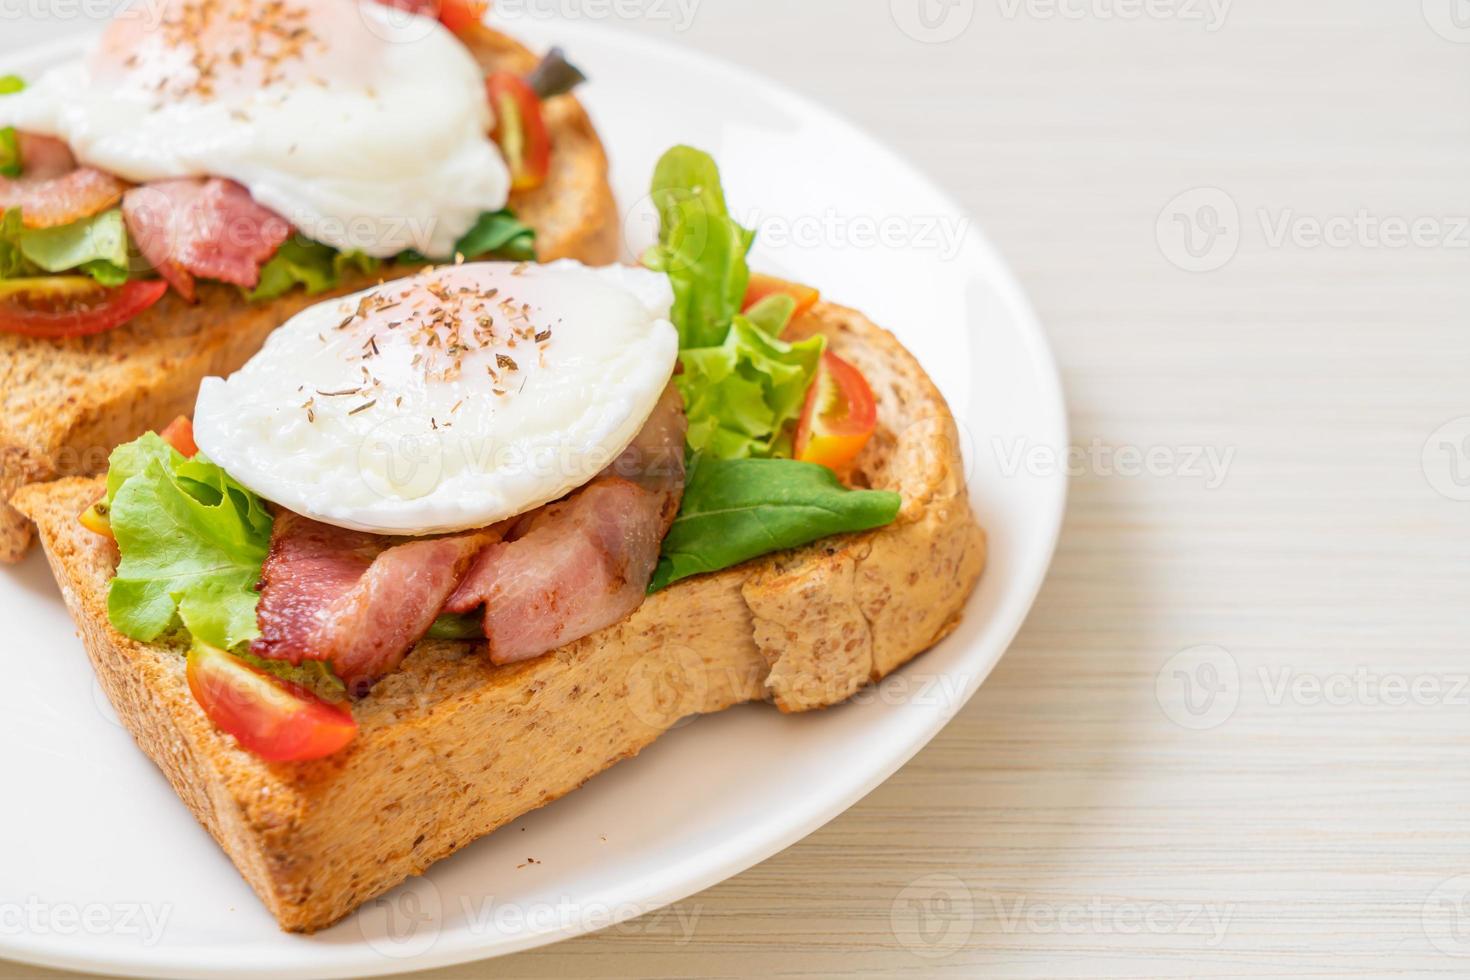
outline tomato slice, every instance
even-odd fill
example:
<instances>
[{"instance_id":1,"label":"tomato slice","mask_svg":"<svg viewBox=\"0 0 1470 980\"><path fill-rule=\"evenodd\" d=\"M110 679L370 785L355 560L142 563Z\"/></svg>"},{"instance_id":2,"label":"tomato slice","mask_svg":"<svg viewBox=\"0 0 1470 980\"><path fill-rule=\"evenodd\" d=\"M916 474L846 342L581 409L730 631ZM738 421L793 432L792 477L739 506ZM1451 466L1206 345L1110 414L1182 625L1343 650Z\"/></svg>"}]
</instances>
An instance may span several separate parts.
<instances>
[{"instance_id":1,"label":"tomato slice","mask_svg":"<svg viewBox=\"0 0 1470 980\"><path fill-rule=\"evenodd\" d=\"M512 189L518 191L532 190L544 183L550 171L551 141L544 119L540 100L526 81L511 72L494 72L487 79L487 90L496 119L492 137L500 147L512 175Z\"/></svg>"},{"instance_id":2,"label":"tomato slice","mask_svg":"<svg viewBox=\"0 0 1470 980\"><path fill-rule=\"evenodd\" d=\"M850 464L863 449L876 428L876 404L871 388L861 371L831 352L825 352L808 393L795 438L795 455L799 461L818 463L837 471Z\"/></svg>"},{"instance_id":3,"label":"tomato slice","mask_svg":"<svg viewBox=\"0 0 1470 980\"><path fill-rule=\"evenodd\" d=\"M798 303L792 318L796 319L810 311L820 299L820 292L815 288L781 279L776 277L752 272L742 307L742 311L747 311L762 300L773 295L788 295Z\"/></svg>"},{"instance_id":4,"label":"tomato slice","mask_svg":"<svg viewBox=\"0 0 1470 980\"><path fill-rule=\"evenodd\" d=\"M87 276L51 276L22 278L0 281L0 331L45 338L59 338L97 334L121 325L156 303L167 292L168 284L162 280L132 281L116 288L103 287Z\"/></svg>"},{"instance_id":5,"label":"tomato slice","mask_svg":"<svg viewBox=\"0 0 1470 980\"><path fill-rule=\"evenodd\" d=\"M488 0L440 0L438 18L443 25L456 34L464 34L482 26L484 18L489 6Z\"/></svg>"},{"instance_id":6,"label":"tomato slice","mask_svg":"<svg viewBox=\"0 0 1470 980\"><path fill-rule=\"evenodd\" d=\"M179 415L158 434L184 457L191 457L197 455L198 451L191 420L187 416Z\"/></svg>"},{"instance_id":7,"label":"tomato slice","mask_svg":"<svg viewBox=\"0 0 1470 980\"><path fill-rule=\"evenodd\" d=\"M188 655L186 674L189 688L206 715L218 728L235 737L244 749L268 762L305 761L329 756L347 746L357 735L357 725L349 709L329 703L307 690L285 683L218 649L197 643Z\"/></svg>"}]
</instances>

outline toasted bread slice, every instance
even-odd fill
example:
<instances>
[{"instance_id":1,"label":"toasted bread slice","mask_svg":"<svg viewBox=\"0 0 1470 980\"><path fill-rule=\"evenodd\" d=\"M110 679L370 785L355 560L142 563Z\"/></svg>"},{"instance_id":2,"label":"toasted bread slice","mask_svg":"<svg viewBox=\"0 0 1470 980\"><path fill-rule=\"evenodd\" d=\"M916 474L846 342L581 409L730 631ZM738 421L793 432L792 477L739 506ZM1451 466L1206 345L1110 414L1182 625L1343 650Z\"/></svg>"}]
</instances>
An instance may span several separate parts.
<instances>
[{"instance_id":1,"label":"toasted bread slice","mask_svg":"<svg viewBox=\"0 0 1470 980\"><path fill-rule=\"evenodd\" d=\"M0 562L17 561L32 539L31 524L5 503L18 486L59 476L82 476L102 472L112 448L181 414L190 414L202 377L232 373L257 351L269 333L296 312L333 294L305 295L299 290L270 302L248 303L233 286L201 283L198 304L191 305L172 293L127 325L97 336L53 341L0 332ZM573 96L559 96L545 102L546 120L553 139L552 170L546 183L532 191L512 194L511 206L519 218L536 229L538 254L544 261L571 257L599 266L616 260L620 230L604 149L587 115ZM487 28L470 38L471 47L484 69L526 73L537 58L516 41ZM338 295L370 287L376 278L358 275L341 284ZM390 266L376 277L395 277L416 271L412 266Z\"/></svg>"},{"instance_id":2,"label":"toasted bread slice","mask_svg":"<svg viewBox=\"0 0 1470 980\"><path fill-rule=\"evenodd\" d=\"M969 506L954 420L933 383L896 339L852 310L825 304L794 326L800 333L824 332L834 350L864 371L878 398L879 428L851 476L854 484L897 490L904 499L897 522L880 530L837 537L680 583L648 598L630 618L538 659L507 667L491 666L478 644L427 641L353 709L361 732L349 749L319 763L264 764L212 726L186 688L183 649L132 642L112 629L106 613L107 585L118 556L111 542L80 527L77 515L101 492L102 480L71 478L21 489L15 504L33 520L103 687L129 730L287 930L314 932L484 834L563 795L619 760L633 756L683 717L765 699L788 713L835 705L933 645L953 628L985 562L985 538Z\"/></svg>"}]
</instances>

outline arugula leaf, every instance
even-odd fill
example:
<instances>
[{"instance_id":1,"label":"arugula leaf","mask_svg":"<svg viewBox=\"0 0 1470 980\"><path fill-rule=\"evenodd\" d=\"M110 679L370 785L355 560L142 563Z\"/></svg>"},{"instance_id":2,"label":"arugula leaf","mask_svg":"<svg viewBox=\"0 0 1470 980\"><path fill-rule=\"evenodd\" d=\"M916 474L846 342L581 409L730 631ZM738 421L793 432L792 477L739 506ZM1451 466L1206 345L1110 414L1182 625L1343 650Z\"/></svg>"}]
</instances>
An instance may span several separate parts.
<instances>
[{"instance_id":1,"label":"arugula leaf","mask_svg":"<svg viewBox=\"0 0 1470 980\"><path fill-rule=\"evenodd\" d=\"M761 555L806 544L834 534L872 529L893 522L901 505L900 495L887 491L847 490L827 467L785 459L720 460L697 456L693 463L680 511L664 541L662 554L648 591L655 592L685 578L729 567Z\"/></svg>"},{"instance_id":2,"label":"arugula leaf","mask_svg":"<svg viewBox=\"0 0 1470 980\"><path fill-rule=\"evenodd\" d=\"M522 223L508 209L498 212L482 214L473 227L456 243L455 251L467 259L473 259L492 254L504 259L514 261L535 261L535 230Z\"/></svg>"},{"instance_id":3,"label":"arugula leaf","mask_svg":"<svg viewBox=\"0 0 1470 980\"><path fill-rule=\"evenodd\" d=\"M279 297L300 284L309 296L336 287L349 269L371 274L377 270L379 261L359 251L340 252L327 245L293 234L261 269L260 279L255 289L247 292L247 299L254 301L270 300Z\"/></svg>"},{"instance_id":4,"label":"arugula leaf","mask_svg":"<svg viewBox=\"0 0 1470 980\"><path fill-rule=\"evenodd\" d=\"M660 243L644 253L644 263L651 269L664 272L669 278L675 298L670 318L679 331L681 347L709 347L721 344L743 302L749 279L747 255L754 241L754 232L742 227L729 216L716 164L709 155L685 145L670 149L659 162L654 175L651 195L660 216Z\"/></svg>"},{"instance_id":5,"label":"arugula leaf","mask_svg":"<svg viewBox=\"0 0 1470 980\"><path fill-rule=\"evenodd\" d=\"M481 616L470 614L464 615L445 613L439 616L430 627L426 637L433 639L454 640L462 640L485 639L484 622Z\"/></svg>"},{"instance_id":6,"label":"arugula leaf","mask_svg":"<svg viewBox=\"0 0 1470 980\"><path fill-rule=\"evenodd\" d=\"M681 350L679 357L684 370L674 378L684 399L689 423L687 441L691 449L722 459L772 455L787 423L798 417L826 344L820 335L795 343L786 343L766 333L745 316L736 316L722 346Z\"/></svg>"},{"instance_id":7,"label":"arugula leaf","mask_svg":"<svg viewBox=\"0 0 1470 980\"><path fill-rule=\"evenodd\" d=\"M511 261L535 261L537 257L535 249L535 230L520 222L508 208L497 212L484 212L473 227L455 243L454 255L436 259L410 249L398 254L396 261L407 264L442 264L453 260L456 255L472 260L489 256Z\"/></svg>"},{"instance_id":8,"label":"arugula leaf","mask_svg":"<svg viewBox=\"0 0 1470 980\"><path fill-rule=\"evenodd\" d=\"M271 519L261 500L203 457L185 458L153 433L116 449L109 462L107 508L121 558L108 598L109 619L121 633L142 641L151 641L178 624L202 642L228 650L257 636L255 587L269 546Z\"/></svg>"},{"instance_id":9,"label":"arugula leaf","mask_svg":"<svg viewBox=\"0 0 1470 980\"><path fill-rule=\"evenodd\" d=\"M54 228L24 230L15 239L22 255L42 271L53 273L80 270L91 275L102 285L117 286L129 279L129 239L121 209L113 209Z\"/></svg>"}]
</instances>

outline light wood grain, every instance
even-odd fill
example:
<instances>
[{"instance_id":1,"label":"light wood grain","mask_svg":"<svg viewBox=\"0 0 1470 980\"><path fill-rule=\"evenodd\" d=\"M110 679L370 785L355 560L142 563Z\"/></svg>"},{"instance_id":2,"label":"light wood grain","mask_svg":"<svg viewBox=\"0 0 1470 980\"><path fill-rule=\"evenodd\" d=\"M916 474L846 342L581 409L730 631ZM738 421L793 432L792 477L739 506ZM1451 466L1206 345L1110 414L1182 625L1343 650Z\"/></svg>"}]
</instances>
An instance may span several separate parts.
<instances>
[{"instance_id":1,"label":"light wood grain","mask_svg":"<svg viewBox=\"0 0 1470 980\"><path fill-rule=\"evenodd\" d=\"M665 22L621 24L748 64L840 109L903 150L956 194L1013 262L1056 345L1079 445L1235 452L1221 487L1187 475L1131 478L1091 471L1078 475L1053 572L1027 625L999 669L955 722L905 769L851 811L787 852L664 913L543 950L426 976L831 976L1460 975L1469 968L1470 932L1455 939L1455 875L1470 872L1470 690L1453 690L1470 672L1470 505L1438 494L1420 462L1425 440L1446 421L1470 414L1470 248L1272 247L1256 212L1445 219L1470 215L1470 50L1431 31L1418 0L1237 0L1218 31L1181 19L1039 19L1007 0L978 0L969 30L948 45L920 44L899 31L881 0L704 0L686 33ZM1167 262L1154 236L1159 211L1180 192L1203 186L1225 189L1244 216L1240 254L1218 272L1190 274ZM1157 675L1174 654L1205 644L1225 648L1240 674L1233 715L1206 731L1178 725L1155 696ZM1350 690L1340 705L1273 690L1287 671L1322 679L1359 670L1440 689L1398 708ZM30 967L0 965L0 978L42 975Z\"/></svg>"}]
</instances>

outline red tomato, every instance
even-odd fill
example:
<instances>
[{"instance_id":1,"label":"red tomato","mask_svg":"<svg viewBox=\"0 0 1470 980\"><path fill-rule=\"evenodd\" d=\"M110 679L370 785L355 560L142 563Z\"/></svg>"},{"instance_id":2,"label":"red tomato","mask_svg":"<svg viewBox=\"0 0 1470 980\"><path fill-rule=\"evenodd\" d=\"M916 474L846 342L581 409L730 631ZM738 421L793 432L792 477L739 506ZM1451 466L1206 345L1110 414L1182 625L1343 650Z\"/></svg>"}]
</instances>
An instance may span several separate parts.
<instances>
[{"instance_id":1,"label":"red tomato","mask_svg":"<svg viewBox=\"0 0 1470 980\"><path fill-rule=\"evenodd\" d=\"M0 331L45 338L59 338L100 333L123 324L157 302L167 290L168 284L161 280L133 281L116 288L102 287L86 276L52 276L0 280Z\"/></svg>"},{"instance_id":2,"label":"red tomato","mask_svg":"<svg viewBox=\"0 0 1470 980\"><path fill-rule=\"evenodd\" d=\"M487 78L487 90L496 119L492 137L500 147L511 173L513 190L522 191L534 189L544 183L549 173L551 150L550 136L543 117L540 100L527 82L511 72L495 72Z\"/></svg>"},{"instance_id":3,"label":"red tomato","mask_svg":"<svg viewBox=\"0 0 1470 980\"><path fill-rule=\"evenodd\" d=\"M830 352L825 352L813 383L809 389L795 438L795 455L799 461L818 463L837 471L850 464L857 456L872 435L876 426L876 406L872 390L863 375L852 365Z\"/></svg>"},{"instance_id":4,"label":"red tomato","mask_svg":"<svg viewBox=\"0 0 1470 980\"><path fill-rule=\"evenodd\" d=\"M811 310L820 299L819 291L811 287L794 283L772 276L752 272L742 307L742 311L747 311L758 302L772 295L788 295L798 303L792 318L797 319Z\"/></svg>"},{"instance_id":5,"label":"red tomato","mask_svg":"<svg viewBox=\"0 0 1470 980\"><path fill-rule=\"evenodd\" d=\"M234 736L243 748L267 762L305 761L329 756L347 746L357 734L357 725L349 709L328 703L307 690L283 682L221 650L198 644L188 654L186 676L191 691L209 719L220 729Z\"/></svg>"},{"instance_id":6,"label":"red tomato","mask_svg":"<svg viewBox=\"0 0 1470 980\"><path fill-rule=\"evenodd\" d=\"M188 417L180 415L171 422L158 434L184 457L192 457L198 454L198 448L194 438L194 434L191 421Z\"/></svg>"},{"instance_id":7,"label":"red tomato","mask_svg":"<svg viewBox=\"0 0 1470 980\"><path fill-rule=\"evenodd\" d=\"M457 34L464 34L482 26L484 18L489 6L489 0L440 0L438 18L448 29Z\"/></svg>"}]
</instances>

